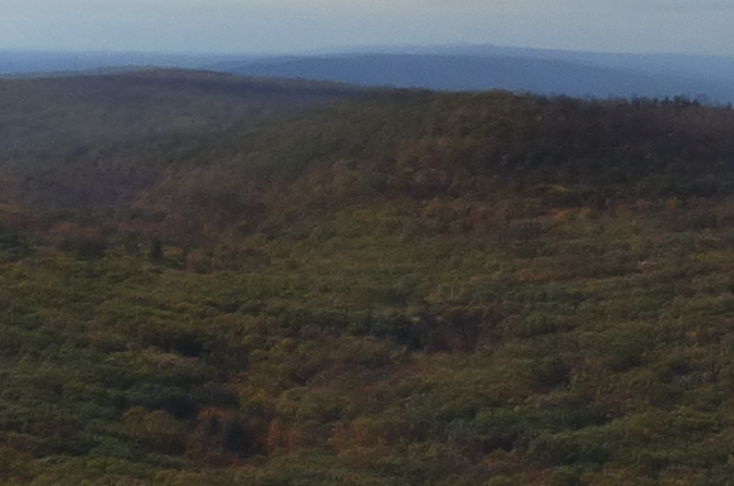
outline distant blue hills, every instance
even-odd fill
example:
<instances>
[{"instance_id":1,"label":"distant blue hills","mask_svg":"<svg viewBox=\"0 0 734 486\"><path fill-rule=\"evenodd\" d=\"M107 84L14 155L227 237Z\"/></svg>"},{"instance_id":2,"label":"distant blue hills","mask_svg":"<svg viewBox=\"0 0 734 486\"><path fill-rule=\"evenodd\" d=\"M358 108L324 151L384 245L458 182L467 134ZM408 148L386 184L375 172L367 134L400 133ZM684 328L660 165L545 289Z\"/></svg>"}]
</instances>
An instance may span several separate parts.
<instances>
[{"instance_id":1,"label":"distant blue hills","mask_svg":"<svg viewBox=\"0 0 734 486\"><path fill-rule=\"evenodd\" d=\"M241 63L251 61L255 56L237 55L155 54L141 53L95 52L57 52L0 50L0 75L9 76L35 76L69 74L84 72L94 72L110 70L133 69L144 67L156 67L194 69L199 69L215 64L233 62Z\"/></svg>"},{"instance_id":2,"label":"distant blue hills","mask_svg":"<svg viewBox=\"0 0 734 486\"><path fill-rule=\"evenodd\" d=\"M241 55L177 55L86 53L27 53L0 51L0 74L12 75L60 73L151 66L203 69L252 76L334 81L365 86L380 86L458 91L500 89L545 94L603 98L614 97L653 97L657 98L681 96L707 103L734 103L734 58L675 54L616 54L474 45L449 45L433 47L375 47L332 53L293 56L262 57Z\"/></svg>"},{"instance_id":3,"label":"distant blue hills","mask_svg":"<svg viewBox=\"0 0 734 486\"><path fill-rule=\"evenodd\" d=\"M669 97L682 96L712 103L734 103L734 58L669 54L615 54L473 45L376 49L335 54L258 59L240 63L222 63L212 68L234 73L257 76L317 79L373 86L418 87L440 90L477 90L496 89L599 98L616 97Z\"/></svg>"}]
</instances>

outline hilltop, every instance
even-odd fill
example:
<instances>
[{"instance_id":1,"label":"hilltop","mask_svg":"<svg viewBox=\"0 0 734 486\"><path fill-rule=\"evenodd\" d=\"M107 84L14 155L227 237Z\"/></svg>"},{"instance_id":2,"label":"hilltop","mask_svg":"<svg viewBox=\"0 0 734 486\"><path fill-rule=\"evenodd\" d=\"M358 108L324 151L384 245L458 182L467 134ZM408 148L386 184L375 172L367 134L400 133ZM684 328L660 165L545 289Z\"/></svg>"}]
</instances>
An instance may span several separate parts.
<instances>
[{"instance_id":1,"label":"hilltop","mask_svg":"<svg viewBox=\"0 0 734 486\"><path fill-rule=\"evenodd\" d=\"M277 81L174 71L146 71L92 77L2 81L15 95L1 100L0 128L11 135L0 148L0 314L0 377L0 480L10 484L261 485L454 485L458 484L535 485L724 484L732 474L734 423L730 324L734 321L730 263L734 256L733 151L734 110L701 106L684 98L596 101L503 92L439 93L422 90L364 90L338 85Z\"/></svg>"}]
</instances>

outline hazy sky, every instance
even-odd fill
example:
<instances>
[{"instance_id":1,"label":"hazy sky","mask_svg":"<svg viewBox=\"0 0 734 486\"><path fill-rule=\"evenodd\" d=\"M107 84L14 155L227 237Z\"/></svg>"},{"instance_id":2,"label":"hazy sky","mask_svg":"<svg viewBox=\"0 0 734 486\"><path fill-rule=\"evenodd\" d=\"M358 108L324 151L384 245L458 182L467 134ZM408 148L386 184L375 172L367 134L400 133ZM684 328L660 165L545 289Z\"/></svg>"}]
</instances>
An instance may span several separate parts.
<instances>
[{"instance_id":1,"label":"hazy sky","mask_svg":"<svg viewBox=\"0 0 734 486\"><path fill-rule=\"evenodd\" d=\"M637 52L683 52L734 55L734 0L322 0L0 0L0 48L180 52L276 53L334 49L362 45L412 45L458 43L476 43L585 50Z\"/></svg>"}]
</instances>

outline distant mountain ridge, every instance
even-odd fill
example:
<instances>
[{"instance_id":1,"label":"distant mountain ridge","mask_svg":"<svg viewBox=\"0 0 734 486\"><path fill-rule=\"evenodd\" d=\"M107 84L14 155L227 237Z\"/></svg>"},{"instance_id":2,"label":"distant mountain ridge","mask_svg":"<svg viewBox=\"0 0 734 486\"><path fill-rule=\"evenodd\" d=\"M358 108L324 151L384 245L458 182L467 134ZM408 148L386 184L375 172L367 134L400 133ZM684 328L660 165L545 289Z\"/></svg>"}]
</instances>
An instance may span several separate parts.
<instances>
[{"instance_id":1,"label":"distant mountain ridge","mask_svg":"<svg viewBox=\"0 0 734 486\"><path fill-rule=\"evenodd\" d=\"M352 51L356 53L410 54L456 55L478 57L512 57L526 59L540 59L566 61L586 65L611 68L632 69L655 74L676 75L687 77L729 81L734 80L734 57L669 53L650 53L646 54L574 51L554 49L513 47L478 44L454 44L450 45L427 47L406 47L384 48L377 47Z\"/></svg>"},{"instance_id":2,"label":"distant mountain ridge","mask_svg":"<svg viewBox=\"0 0 734 486\"><path fill-rule=\"evenodd\" d=\"M215 63L228 62L244 62L254 59L256 56L238 55L223 55L169 54L108 52L32 51L0 50L0 76L15 76L24 77L30 75L38 75L64 73L75 73L87 71L97 71L110 69L117 70L121 68L130 69L145 67L157 67L195 69Z\"/></svg>"},{"instance_id":3,"label":"distant mountain ridge","mask_svg":"<svg viewBox=\"0 0 734 486\"><path fill-rule=\"evenodd\" d=\"M627 68L618 68L554 59L536 59L506 56L483 56L420 54L375 54L364 54L264 59L242 64L218 65L215 69L243 75L334 81L360 85L420 88L451 91L478 91L492 89L502 89L512 91L528 91L541 94L604 98L611 97L648 97L661 98L681 95L691 98L701 98L726 103L734 101L734 89L721 81L685 77L675 74L663 74Z\"/></svg>"},{"instance_id":4,"label":"distant mountain ridge","mask_svg":"<svg viewBox=\"0 0 734 486\"><path fill-rule=\"evenodd\" d=\"M621 98L644 97L660 98L680 96L707 102L724 104L734 102L734 58L680 54L645 54L603 53L479 45L458 44L438 46L367 47L289 56L221 55L120 53L26 52L0 51L0 75L22 76L30 74L75 72L135 66L151 66L201 69L253 76L332 81L367 86L409 87L453 91L476 91L498 89L535 92L540 94L603 98Z\"/></svg>"},{"instance_id":5,"label":"distant mountain ridge","mask_svg":"<svg viewBox=\"0 0 734 486\"><path fill-rule=\"evenodd\" d=\"M610 97L648 97L659 98L681 96L726 104L734 101L734 92L723 71L719 76L705 75L717 64L712 62L707 71L701 67L689 76L684 76L686 65L705 64L705 59L653 57L649 62L635 56L589 55L568 52L558 58L542 57L543 51L523 51L523 55L502 52L483 54L447 50L447 52L367 53L260 59L245 63L224 63L211 68L243 75L337 81L360 85L421 88L452 91L476 91L492 89L535 92L539 94L605 98Z\"/></svg>"}]
</instances>

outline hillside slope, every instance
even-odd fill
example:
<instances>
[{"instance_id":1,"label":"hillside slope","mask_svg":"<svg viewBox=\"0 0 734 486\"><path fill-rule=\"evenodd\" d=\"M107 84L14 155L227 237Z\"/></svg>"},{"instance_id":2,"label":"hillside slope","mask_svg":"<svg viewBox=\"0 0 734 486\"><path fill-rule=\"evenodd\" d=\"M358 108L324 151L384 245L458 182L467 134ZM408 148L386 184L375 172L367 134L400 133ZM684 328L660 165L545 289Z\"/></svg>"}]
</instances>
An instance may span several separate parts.
<instances>
[{"instance_id":1,"label":"hillside slope","mask_svg":"<svg viewBox=\"0 0 734 486\"><path fill-rule=\"evenodd\" d=\"M88 147L80 152L7 150L0 159L0 383L0 483L40 486L59 484L209 485L584 485L725 484L733 474L734 420L731 262L734 258L733 146L734 111L679 101L596 102L496 92L465 94L406 91L361 93L285 113L276 102L272 117L215 120L205 129L174 129L159 137L133 137L87 105L84 117L66 108L15 118L20 135L37 124L66 133L87 133L70 122L60 125L47 120L79 120L106 136L71 139L65 151ZM177 127L176 118L161 117L163 125ZM156 94L138 88L148 101Z\"/></svg>"},{"instance_id":2,"label":"hillside slope","mask_svg":"<svg viewBox=\"0 0 734 486\"><path fill-rule=\"evenodd\" d=\"M0 149L52 144L59 146L86 143L102 144L104 139L126 140L182 132L199 132L213 128L217 129L245 119L257 120L268 114L293 110L318 103L342 98L355 94L355 89L327 83L302 83L244 78L219 73L155 69L103 75L82 75L45 78L0 79L1 130L3 134Z\"/></svg>"},{"instance_id":3,"label":"hillside slope","mask_svg":"<svg viewBox=\"0 0 734 486\"><path fill-rule=\"evenodd\" d=\"M132 191L140 191L156 180L156 173L176 152L174 147L183 144L191 137L202 137L236 125L240 127L255 126L267 119L353 97L365 96L363 91L342 85L327 83L262 80L209 72L151 69L110 74L0 80L0 153L4 187L0 200L40 199L45 206L67 206L77 200L88 206L96 196L113 203L118 197L130 199ZM154 152L162 144L171 149L164 154Z\"/></svg>"}]
</instances>

